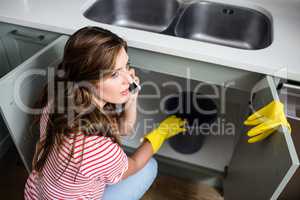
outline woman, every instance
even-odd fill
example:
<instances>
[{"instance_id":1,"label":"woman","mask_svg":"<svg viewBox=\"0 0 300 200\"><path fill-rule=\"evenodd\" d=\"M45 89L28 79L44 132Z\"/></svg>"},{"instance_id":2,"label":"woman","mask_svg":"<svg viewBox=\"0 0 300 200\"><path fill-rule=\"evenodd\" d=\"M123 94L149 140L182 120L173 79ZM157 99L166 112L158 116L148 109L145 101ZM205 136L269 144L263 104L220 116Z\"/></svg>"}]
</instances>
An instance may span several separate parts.
<instances>
[{"instance_id":1,"label":"woman","mask_svg":"<svg viewBox=\"0 0 300 200\"><path fill-rule=\"evenodd\" d=\"M136 119L137 100L138 92L132 94L129 90L129 86L134 80L139 84L139 80L133 69L129 69L126 42L118 36L107 30L96 27L86 27L79 30L71 36L65 46L63 59L56 69L54 95L48 90L46 86L39 104L43 110L37 121L40 127L40 137L33 160L33 170L26 183L25 190L25 199L99 199L112 200L116 199L133 200L141 198L155 179L157 172L157 163L152 157L158 150L165 140L185 130L185 121L174 116L165 119L160 125L145 136L145 140L135 152L129 158L120 147L120 136L129 134L134 126ZM122 109L118 112L117 105L121 105Z\"/></svg>"}]
</instances>

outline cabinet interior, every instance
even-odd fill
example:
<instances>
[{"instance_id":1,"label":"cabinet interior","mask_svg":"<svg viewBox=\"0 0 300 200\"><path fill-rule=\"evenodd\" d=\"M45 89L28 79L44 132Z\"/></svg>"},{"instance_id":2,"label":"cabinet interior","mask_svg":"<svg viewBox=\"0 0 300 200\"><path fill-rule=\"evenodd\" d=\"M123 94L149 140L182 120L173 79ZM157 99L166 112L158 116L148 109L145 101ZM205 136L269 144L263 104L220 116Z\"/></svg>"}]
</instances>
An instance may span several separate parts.
<instances>
[{"instance_id":1,"label":"cabinet interior","mask_svg":"<svg viewBox=\"0 0 300 200\"><path fill-rule=\"evenodd\" d=\"M142 69L135 68L136 72L140 79L142 88L139 94L138 105L138 114L137 121L131 135L123 138L123 143L126 147L133 148L137 148L143 135L150 131L159 124L159 122L169 115L164 108L164 103L167 98L179 92L179 88L185 91L199 92L205 95L211 95L211 98L217 106L218 110L218 116L211 126L213 131L205 136L203 145L200 150L192 154L183 154L174 150L167 141L159 151L158 156L175 161L194 166L206 169L219 173L223 173L225 169L229 164L234 151L234 148L239 138L240 134L243 134L241 130L243 121L248 108L249 94L249 89L253 83L249 82L250 85L245 85L248 87L238 88L221 86L219 85L209 84L199 81ZM260 77L257 75L252 81L256 80ZM147 113L146 111L153 111Z\"/></svg>"}]
</instances>

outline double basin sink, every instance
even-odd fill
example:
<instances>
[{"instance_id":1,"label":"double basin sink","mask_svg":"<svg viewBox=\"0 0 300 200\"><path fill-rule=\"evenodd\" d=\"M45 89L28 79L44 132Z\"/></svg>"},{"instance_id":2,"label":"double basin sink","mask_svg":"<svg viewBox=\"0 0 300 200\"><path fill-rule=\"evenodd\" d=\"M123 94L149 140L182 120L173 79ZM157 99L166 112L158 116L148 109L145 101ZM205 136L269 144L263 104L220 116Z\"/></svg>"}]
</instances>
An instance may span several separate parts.
<instances>
[{"instance_id":1,"label":"double basin sink","mask_svg":"<svg viewBox=\"0 0 300 200\"><path fill-rule=\"evenodd\" d=\"M212 43L241 49L256 50L268 47L272 42L272 24L270 19L264 14L256 10L248 8L230 5L207 1L199 1L186 3L175 0L98 0L84 12L84 16L91 20L107 24L137 29L170 35L183 38Z\"/></svg>"}]
</instances>

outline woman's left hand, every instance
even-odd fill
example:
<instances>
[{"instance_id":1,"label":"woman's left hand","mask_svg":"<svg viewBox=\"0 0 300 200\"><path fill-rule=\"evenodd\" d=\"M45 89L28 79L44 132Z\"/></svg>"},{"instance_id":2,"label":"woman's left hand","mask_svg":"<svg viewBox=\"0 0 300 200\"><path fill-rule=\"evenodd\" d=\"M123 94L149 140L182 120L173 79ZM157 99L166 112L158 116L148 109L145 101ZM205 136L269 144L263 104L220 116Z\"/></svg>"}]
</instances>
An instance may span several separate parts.
<instances>
[{"instance_id":1,"label":"woman's left hand","mask_svg":"<svg viewBox=\"0 0 300 200\"><path fill-rule=\"evenodd\" d=\"M124 105L123 115L120 119L120 131L121 135L129 135L132 131L134 127L135 121L136 123L137 107L137 99L139 92L140 91L137 91L134 93L129 92L129 96L130 95L128 100ZM133 80L138 84L140 84L140 80L135 74L135 70L131 68L130 70L129 68L129 73Z\"/></svg>"}]
</instances>

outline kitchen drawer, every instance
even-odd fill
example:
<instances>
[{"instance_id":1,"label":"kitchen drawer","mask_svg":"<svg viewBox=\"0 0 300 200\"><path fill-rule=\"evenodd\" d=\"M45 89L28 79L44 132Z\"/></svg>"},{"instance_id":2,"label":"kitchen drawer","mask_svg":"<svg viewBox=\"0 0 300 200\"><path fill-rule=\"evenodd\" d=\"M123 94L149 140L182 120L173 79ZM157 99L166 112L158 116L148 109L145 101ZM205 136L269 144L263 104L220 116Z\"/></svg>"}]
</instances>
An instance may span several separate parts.
<instances>
[{"instance_id":1,"label":"kitchen drawer","mask_svg":"<svg viewBox=\"0 0 300 200\"><path fill-rule=\"evenodd\" d=\"M60 35L57 33L43 31L15 25L11 24L1 23L0 21L0 53L1 59L0 64L1 62L0 73L0 78L30 57L57 38Z\"/></svg>"},{"instance_id":2,"label":"kitchen drawer","mask_svg":"<svg viewBox=\"0 0 300 200\"><path fill-rule=\"evenodd\" d=\"M278 91L280 96L280 100L285 104L287 115L288 118L298 120L296 121L300 121L300 103L299 105L300 99L300 83L298 82L291 82L287 81L289 82L282 82L278 84Z\"/></svg>"},{"instance_id":3,"label":"kitchen drawer","mask_svg":"<svg viewBox=\"0 0 300 200\"><path fill-rule=\"evenodd\" d=\"M186 86L186 78L192 79L191 87L196 87L198 82L208 82L214 84L221 89L231 83L225 98L225 105L233 103L222 117L233 122L237 128L233 135L216 138L212 137L207 140L200 152L193 155L182 155L173 151L166 142L157 155L163 157L213 171L224 175L224 194L226 200L245 199L263 199L276 199L292 176L299 162L291 136L282 126L278 132L262 142L253 144L247 144L246 128L241 124L249 113L249 100L255 110L278 98L273 77L242 71L235 71L231 73L231 69L226 70L219 66L205 65L201 62L187 61L181 61L176 58L161 54L161 59L156 59L149 51L149 58L145 51L129 48L130 60L140 76L142 83L152 80L160 84L159 88L163 90L161 98L173 91L163 87L162 82L169 80L174 80ZM35 141L29 134L29 125L32 119L30 115L26 114L27 106L34 103L46 81L47 73L45 68L56 66L63 56L63 50L68 37L63 35L7 74L0 81L0 91L6 94L0 101L1 111L13 140L17 147L27 169L30 170ZM131 148L136 148L139 144L139 140L145 133L142 121L146 118L154 120L150 123L157 123L166 115L159 111L155 113L146 114L139 112L137 124L141 124L131 137L124 139L124 145ZM139 98L139 106L144 109L158 107L161 99L152 100ZM189 67L188 62L192 63L191 78L184 73L185 69ZM153 90L146 89L144 85L140 93L151 94ZM217 69L221 70L220 74L216 75ZM202 73L202 68L208 71Z\"/></svg>"}]
</instances>

